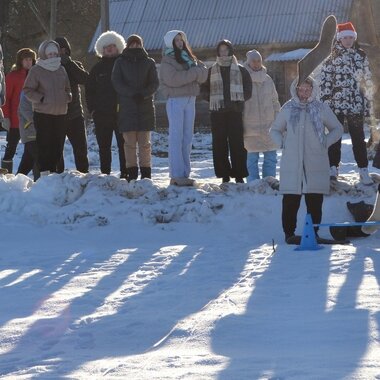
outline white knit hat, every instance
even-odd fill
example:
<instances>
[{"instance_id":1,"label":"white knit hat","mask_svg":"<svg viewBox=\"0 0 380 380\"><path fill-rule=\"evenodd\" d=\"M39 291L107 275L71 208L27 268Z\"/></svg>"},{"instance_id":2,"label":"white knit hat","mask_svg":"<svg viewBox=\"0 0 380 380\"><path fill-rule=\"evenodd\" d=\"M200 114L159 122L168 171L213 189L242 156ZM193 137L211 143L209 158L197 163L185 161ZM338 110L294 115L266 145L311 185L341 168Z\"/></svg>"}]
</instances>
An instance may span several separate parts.
<instances>
[{"instance_id":1,"label":"white knit hat","mask_svg":"<svg viewBox=\"0 0 380 380\"><path fill-rule=\"evenodd\" d=\"M254 50L248 51L246 54L248 64L249 63L253 60L258 60L262 61L262 57L261 55L257 50L253 49Z\"/></svg>"},{"instance_id":2,"label":"white knit hat","mask_svg":"<svg viewBox=\"0 0 380 380\"><path fill-rule=\"evenodd\" d=\"M164 39L165 46L168 48L173 48L173 41L175 37L179 34L180 34L185 42L187 42L187 38L186 34L182 31L178 30L172 30L170 31L169 31L165 34Z\"/></svg>"},{"instance_id":3,"label":"white knit hat","mask_svg":"<svg viewBox=\"0 0 380 380\"><path fill-rule=\"evenodd\" d=\"M49 42L45 47L45 55L49 55L48 54L53 52L57 54L58 54L59 51L57 45L51 42Z\"/></svg>"},{"instance_id":4,"label":"white knit hat","mask_svg":"<svg viewBox=\"0 0 380 380\"><path fill-rule=\"evenodd\" d=\"M114 46L115 44L120 55L126 46L126 44L123 36L113 31L108 31L103 33L102 33L97 40L95 44L95 50L97 55L101 57L102 57L104 53L103 49L108 46L114 44Z\"/></svg>"}]
</instances>

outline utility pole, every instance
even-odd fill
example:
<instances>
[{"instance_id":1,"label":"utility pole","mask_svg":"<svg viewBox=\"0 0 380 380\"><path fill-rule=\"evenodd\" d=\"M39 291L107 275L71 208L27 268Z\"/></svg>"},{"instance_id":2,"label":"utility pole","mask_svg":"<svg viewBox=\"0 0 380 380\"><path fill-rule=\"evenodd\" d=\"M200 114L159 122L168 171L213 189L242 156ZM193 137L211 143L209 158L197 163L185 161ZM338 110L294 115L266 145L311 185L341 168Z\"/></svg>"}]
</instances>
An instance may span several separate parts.
<instances>
[{"instance_id":1,"label":"utility pole","mask_svg":"<svg viewBox=\"0 0 380 380\"><path fill-rule=\"evenodd\" d=\"M103 33L109 30L110 26L109 17L109 0L100 0L101 20L101 32Z\"/></svg>"},{"instance_id":2,"label":"utility pole","mask_svg":"<svg viewBox=\"0 0 380 380\"><path fill-rule=\"evenodd\" d=\"M50 21L49 38L52 40L54 40L56 36L56 32L57 16L57 0L51 0L51 8Z\"/></svg>"}]
</instances>

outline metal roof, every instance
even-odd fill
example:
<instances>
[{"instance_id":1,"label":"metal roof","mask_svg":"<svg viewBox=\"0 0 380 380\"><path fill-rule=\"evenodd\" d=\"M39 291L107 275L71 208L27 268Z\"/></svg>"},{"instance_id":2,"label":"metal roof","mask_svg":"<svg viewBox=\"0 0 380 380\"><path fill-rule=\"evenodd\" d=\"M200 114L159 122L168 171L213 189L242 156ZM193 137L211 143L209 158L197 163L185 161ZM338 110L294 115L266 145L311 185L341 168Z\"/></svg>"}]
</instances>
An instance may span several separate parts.
<instances>
[{"instance_id":1,"label":"metal roof","mask_svg":"<svg viewBox=\"0 0 380 380\"><path fill-rule=\"evenodd\" d=\"M151 50L161 49L163 45L163 37L167 31L174 29L182 30L187 34L190 45L194 48L203 48L214 47L219 39L226 38L231 40L234 45L250 45L298 43L308 43L317 41L323 20L330 14L334 14L339 22L343 22L349 19L352 4L354 0L190 0L110 0L110 28L127 38L132 32L143 36L145 48ZM92 51L96 40L100 34L100 23L94 35L89 51Z\"/></svg>"},{"instance_id":2,"label":"metal roof","mask_svg":"<svg viewBox=\"0 0 380 380\"><path fill-rule=\"evenodd\" d=\"M273 53L266 58L265 61L268 62L275 62L294 61L298 61L302 59L305 55L311 51L311 49L310 49L300 48L302 49L298 49L290 51L277 53Z\"/></svg>"}]
</instances>

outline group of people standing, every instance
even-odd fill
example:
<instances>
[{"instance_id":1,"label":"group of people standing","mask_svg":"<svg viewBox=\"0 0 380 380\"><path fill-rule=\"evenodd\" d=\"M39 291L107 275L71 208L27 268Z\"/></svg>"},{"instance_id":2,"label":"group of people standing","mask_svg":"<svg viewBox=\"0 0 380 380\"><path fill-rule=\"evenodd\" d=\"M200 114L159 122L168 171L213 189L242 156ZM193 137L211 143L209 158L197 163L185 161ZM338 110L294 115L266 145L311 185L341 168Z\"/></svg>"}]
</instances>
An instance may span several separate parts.
<instances>
[{"instance_id":1,"label":"group of people standing","mask_svg":"<svg viewBox=\"0 0 380 380\"><path fill-rule=\"evenodd\" d=\"M115 133L119 150L120 177L130 181L139 178L151 178L151 132L155 126L154 94L159 88L166 99L166 109L169 122L169 165L170 185L192 186L190 157L195 117L195 102L198 95L209 103L215 175L225 184L233 178L238 183L260 179L258 156L263 153L262 177L276 176L277 149L283 149L280 171L280 191L284 194L282 221L287 242L294 241L298 207L303 193L314 223L321 222L323 195L329 193L331 179L337 178L340 159L342 124L347 122L361 181L365 186L373 183L368 173L368 163L363 125L365 117L369 116L373 95L372 79L367 57L356 41L357 35L352 23L338 24L335 42L330 55L323 63L319 84L309 77L303 82L294 81L291 88L291 100L281 108L273 81L266 72L260 53L256 50L248 51L243 65L238 63L232 43L225 39L217 42L215 63L209 68L194 55L185 33L179 30L171 30L164 35L163 57L157 73L155 61L145 51L142 37L134 33L125 41L122 36L112 31L103 33L95 43L95 50L100 59L88 73L80 62L72 60L70 43L64 38L43 42L38 49L38 59L31 49L22 49L18 52L15 67L4 79L0 72L0 99L4 113L2 124L8 131L6 151L1 166L12 172L12 160L21 134L25 149L18 172L26 174L32 169L39 175L64 171L63 146L66 135L72 144L77 170L86 173L89 169L85 128L79 85L85 85L87 108L94 121L99 150L101 173L111 173L111 142ZM4 105L4 87L6 87L6 100Z\"/></svg>"}]
</instances>

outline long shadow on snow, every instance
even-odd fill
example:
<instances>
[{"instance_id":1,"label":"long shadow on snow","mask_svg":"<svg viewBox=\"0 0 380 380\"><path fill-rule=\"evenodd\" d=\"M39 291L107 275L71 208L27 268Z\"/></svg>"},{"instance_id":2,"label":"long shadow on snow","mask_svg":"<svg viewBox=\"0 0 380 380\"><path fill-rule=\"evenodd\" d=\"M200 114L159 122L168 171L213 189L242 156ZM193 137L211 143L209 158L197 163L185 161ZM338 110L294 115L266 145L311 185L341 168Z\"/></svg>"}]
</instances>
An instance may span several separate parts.
<instances>
[{"instance_id":1,"label":"long shadow on snow","mask_svg":"<svg viewBox=\"0 0 380 380\"><path fill-rule=\"evenodd\" d=\"M54 349L59 351L59 357L62 364L53 371L36 375L38 379L50 379L54 376L67 376L75 370L84 365L83 351L86 347L77 346L78 356L73 349L73 339L77 341L81 337L92 337L92 343L86 356L86 362L111 357L118 357L143 353L151 348L171 331L179 321L188 316L201 310L209 301L214 299L225 289L234 284L247 258L249 248L246 249L247 254L243 253L229 252L231 261L224 259L225 250L214 247L187 247L176 257L172 261L159 276L155 278L139 293L127 298L118 312L114 315L107 316L87 325L82 325L74 332L75 337L68 341L66 350L62 350L62 345L58 344ZM76 307L72 304L71 313L75 314ZM223 277L216 275L223 272ZM96 346L100 347L99 351Z\"/></svg>"},{"instance_id":2,"label":"long shadow on snow","mask_svg":"<svg viewBox=\"0 0 380 380\"><path fill-rule=\"evenodd\" d=\"M355 309L356 293L361 281L363 270L363 259L357 251L352 262L345 282L331 311L326 311L327 286L330 269L330 252L328 248L315 252L295 252L289 248L282 250L281 246L273 257L269 267L257 281L249 301L244 315L231 315L221 320L215 327L212 343L214 352L229 358L230 363L218 376L219 380L268 378L273 379L342 379L354 370L366 349L368 341L368 311Z\"/></svg>"},{"instance_id":3,"label":"long shadow on snow","mask_svg":"<svg viewBox=\"0 0 380 380\"><path fill-rule=\"evenodd\" d=\"M72 323L84 314L86 315L95 311L95 309L103 304L105 297L117 289L128 275L135 272L143 263L151 257L152 250L144 252L135 252L123 263L115 266L114 270L105 276L89 291L80 296L74 298L68 306L55 318L41 318L31 325L27 332L10 352L1 356L0 367L0 374L5 374L24 367L37 364L41 357L48 358L55 355L56 352L50 355L50 350L54 348L67 333L69 328L73 328ZM28 306L33 305L31 309L25 312L25 304L21 309L23 316L30 316L35 310L35 305L39 303L41 299L47 299L52 296L55 291L60 291L72 279L76 276L87 272L88 273L95 267L100 265L108 260L116 252L104 254L102 258L98 253L90 260L91 255L86 255L86 259L85 264L78 268L75 273L71 273L49 287L47 287L43 294L39 293ZM76 338L76 343L78 347L83 346L83 338L88 339L86 335L82 335L79 329L77 336L74 333L69 335ZM16 317L12 311L12 315L7 314L6 320L10 320Z\"/></svg>"}]
</instances>

